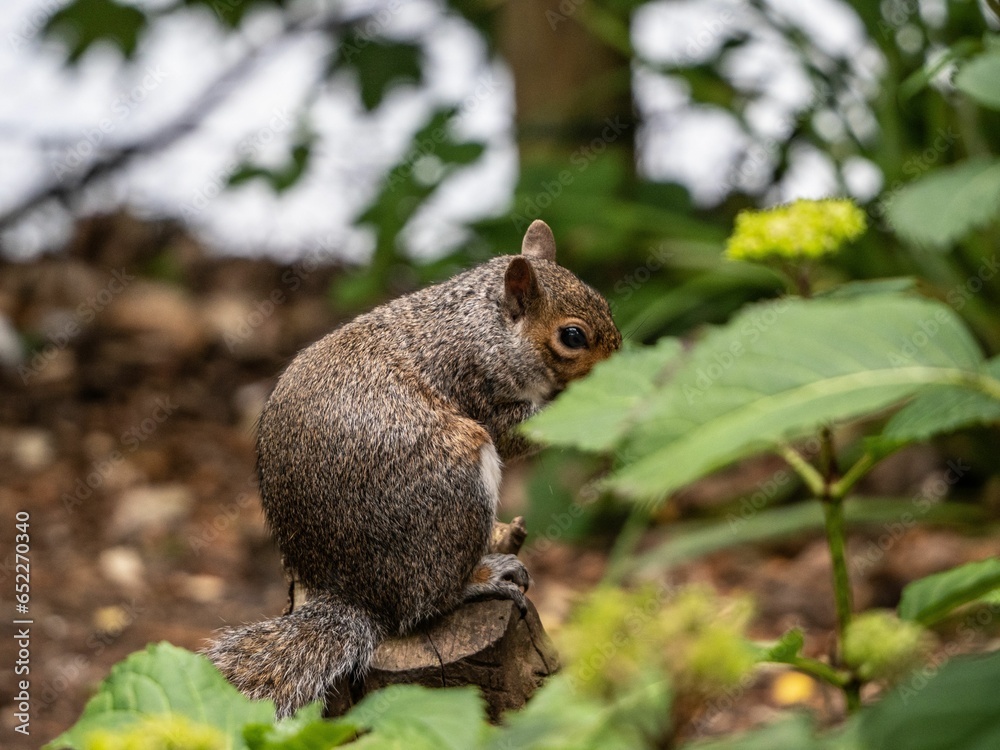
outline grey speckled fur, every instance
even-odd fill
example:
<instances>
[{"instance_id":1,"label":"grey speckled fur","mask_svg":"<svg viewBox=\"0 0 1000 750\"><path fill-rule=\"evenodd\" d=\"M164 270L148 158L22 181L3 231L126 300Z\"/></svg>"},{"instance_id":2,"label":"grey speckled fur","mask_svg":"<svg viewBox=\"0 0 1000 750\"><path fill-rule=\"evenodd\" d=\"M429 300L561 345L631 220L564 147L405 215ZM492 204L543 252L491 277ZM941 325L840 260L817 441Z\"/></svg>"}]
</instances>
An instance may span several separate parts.
<instances>
[{"instance_id":1,"label":"grey speckled fur","mask_svg":"<svg viewBox=\"0 0 1000 750\"><path fill-rule=\"evenodd\" d=\"M420 622L457 607L468 592L493 586L498 597L519 589L508 580L483 579L481 564L495 517L496 489L484 481L483 454L492 444L504 461L524 452L527 446L511 431L568 383L619 347L621 339L604 298L562 267L531 252L525 237L531 285L526 292L504 276L519 256L499 257L437 285L391 301L351 321L301 352L285 371L262 412L258 440L260 485L265 514L290 574L311 593L309 601L290 615L224 632L206 653L231 681L250 697L274 699L282 716L321 696L340 675L364 671L376 645L385 635L406 632ZM552 338L560 320L582 320L592 333L589 350L571 361Z\"/></svg>"}]
</instances>

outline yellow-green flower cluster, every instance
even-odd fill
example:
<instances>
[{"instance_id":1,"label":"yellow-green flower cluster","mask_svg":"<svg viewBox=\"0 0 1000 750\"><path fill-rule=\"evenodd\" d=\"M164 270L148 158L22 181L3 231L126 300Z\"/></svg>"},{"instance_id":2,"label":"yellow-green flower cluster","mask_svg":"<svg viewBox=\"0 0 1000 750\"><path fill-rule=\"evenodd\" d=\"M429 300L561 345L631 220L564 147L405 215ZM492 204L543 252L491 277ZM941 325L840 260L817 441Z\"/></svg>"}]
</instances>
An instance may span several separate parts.
<instances>
[{"instance_id":1,"label":"yellow-green flower cluster","mask_svg":"<svg viewBox=\"0 0 1000 750\"><path fill-rule=\"evenodd\" d=\"M726 253L730 259L756 261L771 257L795 259L815 258L836 252L844 243L855 239L863 234L867 226L864 212L851 201L844 199L799 200L787 205L760 211L742 211L737 215L734 230L727 244Z\"/></svg>"},{"instance_id":2,"label":"yellow-green flower cluster","mask_svg":"<svg viewBox=\"0 0 1000 750\"><path fill-rule=\"evenodd\" d=\"M721 693L739 684L756 662L756 652L744 634L753 609L747 599L724 599L705 588L693 587L667 598L653 588L630 593L614 588L597 590L578 611L560 635L560 644L569 661L571 675L580 688L599 695L624 691L646 680L668 678L676 691L704 696Z\"/></svg>"},{"instance_id":3,"label":"yellow-green flower cluster","mask_svg":"<svg viewBox=\"0 0 1000 750\"><path fill-rule=\"evenodd\" d=\"M220 730L210 726L195 723L183 716L174 714L167 714L147 717L125 729L96 731L88 735L85 742L85 750L222 750L232 745Z\"/></svg>"},{"instance_id":4,"label":"yellow-green flower cluster","mask_svg":"<svg viewBox=\"0 0 1000 750\"><path fill-rule=\"evenodd\" d=\"M933 636L918 624L901 620L891 611L873 610L859 615L852 621L845 634L843 644L843 657L846 664L855 669L859 677L865 680L882 680L892 682L905 675L925 659L933 646Z\"/></svg>"}]
</instances>

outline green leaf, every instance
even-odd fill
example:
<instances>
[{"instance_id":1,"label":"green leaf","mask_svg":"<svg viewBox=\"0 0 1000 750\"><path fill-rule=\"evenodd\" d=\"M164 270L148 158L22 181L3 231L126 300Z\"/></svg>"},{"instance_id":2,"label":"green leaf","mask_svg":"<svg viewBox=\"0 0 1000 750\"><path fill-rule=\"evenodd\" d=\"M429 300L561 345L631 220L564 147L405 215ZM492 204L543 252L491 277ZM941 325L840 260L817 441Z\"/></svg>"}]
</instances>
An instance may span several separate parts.
<instances>
[{"instance_id":1,"label":"green leaf","mask_svg":"<svg viewBox=\"0 0 1000 750\"><path fill-rule=\"evenodd\" d=\"M190 6L202 6L209 10L213 16L230 28L234 29L240 24L251 8L267 4L283 9L287 4L287 0L183 0L184 4Z\"/></svg>"},{"instance_id":2,"label":"green leaf","mask_svg":"<svg viewBox=\"0 0 1000 750\"><path fill-rule=\"evenodd\" d=\"M711 331L677 370L674 378L647 401L625 447L623 468L610 478L610 486L628 495L662 499L666 494L734 461L816 432L827 423L871 414L911 396L927 385L958 382L978 376L983 361L977 346L954 311L940 303L901 296L868 297L846 300L786 300L748 307L725 326Z\"/></svg>"},{"instance_id":3,"label":"green leaf","mask_svg":"<svg viewBox=\"0 0 1000 750\"><path fill-rule=\"evenodd\" d=\"M435 750L467 750L478 746L483 735L487 730L484 705L477 687L432 689L416 685L393 685L368 695L342 718L345 722L373 730L351 747L393 747Z\"/></svg>"},{"instance_id":4,"label":"green leaf","mask_svg":"<svg viewBox=\"0 0 1000 750\"><path fill-rule=\"evenodd\" d=\"M918 677L904 682L883 700L864 711L859 718L862 747L871 750L882 750L886 748L904 748L908 750L993 750L1000 746L1000 713L997 709L996 687L1000 682L1000 652L983 657L953 659L928 679L922 671Z\"/></svg>"},{"instance_id":5,"label":"green leaf","mask_svg":"<svg viewBox=\"0 0 1000 750\"><path fill-rule=\"evenodd\" d=\"M777 642L772 645L763 648L758 659L768 662L791 663L798 657L804 645L805 640L803 631L799 628L792 628L784 633Z\"/></svg>"},{"instance_id":6,"label":"green leaf","mask_svg":"<svg viewBox=\"0 0 1000 750\"><path fill-rule=\"evenodd\" d=\"M283 720L275 725L261 724L253 724L245 726L243 734L250 750L324 750L342 745L356 737L360 731L358 727L350 723L337 720L326 720L322 719L323 705L318 701L301 709L292 717Z\"/></svg>"},{"instance_id":7,"label":"green leaf","mask_svg":"<svg viewBox=\"0 0 1000 750\"><path fill-rule=\"evenodd\" d=\"M312 137L301 140L292 147L289 160L283 165L276 169L261 167L249 162L245 162L228 178L228 185L235 186L258 178L264 180L276 194L281 194L299 181L307 168L312 154Z\"/></svg>"},{"instance_id":8,"label":"green leaf","mask_svg":"<svg viewBox=\"0 0 1000 750\"><path fill-rule=\"evenodd\" d=\"M994 51L978 56L961 67L954 79L955 86L983 106L993 109L1000 109L1000 53Z\"/></svg>"},{"instance_id":9,"label":"green leaf","mask_svg":"<svg viewBox=\"0 0 1000 750\"><path fill-rule=\"evenodd\" d=\"M352 30L343 39L332 61L330 71L352 68L356 71L362 103L369 112L376 109L381 103L391 87L403 83L420 83L422 79L422 51L419 44L380 40Z\"/></svg>"},{"instance_id":10,"label":"green leaf","mask_svg":"<svg viewBox=\"0 0 1000 750\"><path fill-rule=\"evenodd\" d=\"M228 748L248 748L241 733L244 725L252 723L274 723L274 707L270 702L250 701L237 691L206 658L167 643L151 644L143 651L134 653L113 667L110 674L101 684L96 695L88 702L81 717L73 727L52 741L47 748L85 748L89 735L96 731L123 730L150 715L179 715L196 723L220 729L229 740Z\"/></svg>"},{"instance_id":11,"label":"green leaf","mask_svg":"<svg viewBox=\"0 0 1000 750\"><path fill-rule=\"evenodd\" d=\"M890 419L876 442L896 446L928 439L940 434L951 432L968 426L1000 423L1000 400L980 392L957 386L938 386L924 390ZM1000 381L1000 356L986 363L986 372Z\"/></svg>"},{"instance_id":12,"label":"green leaf","mask_svg":"<svg viewBox=\"0 0 1000 750\"><path fill-rule=\"evenodd\" d=\"M648 735L643 736L643 729L662 720L669 713L669 689L662 684L654 686L647 684L621 697L610 707L599 702L592 696L576 689L568 675L559 673L545 683L522 710L505 715L504 725L485 744L486 750L509 750L515 748L533 748L549 750L643 750L649 747Z\"/></svg>"},{"instance_id":13,"label":"green leaf","mask_svg":"<svg viewBox=\"0 0 1000 750\"><path fill-rule=\"evenodd\" d=\"M759 729L721 739L696 742L684 746L685 750L811 750L825 747L814 736L815 731L809 718L802 713L793 717L780 720Z\"/></svg>"},{"instance_id":14,"label":"green leaf","mask_svg":"<svg viewBox=\"0 0 1000 750\"><path fill-rule=\"evenodd\" d=\"M824 525L822 508L816 502L799 502L790 505L760 510L747 517L730 514L723 521L705 522L700 521L674 524L668 540L633 559L628 568L640 572L654 572L737 545L772 542L802 534L820 531ZM956 504L936 504L917 509L912 499L903 500L866 497L846 500L844 509L846 522L852 526L886 524L912 517L927 523L979 523L984 515L978 507Z\"/></svg>"},{"instance_id":15,"label":"green leaf","mask_svg":"<svg viewBox=\"0 0 1000 750\"><path fill-rule=\"evenodd\" d=\"M954 166L943 167L903 187L888 206L887 217L894 232L902 238L915 244L945 249L974 230L989 225L1000 213L1000 161L987 159L972 159Z\"/></svg>"},{"instance_id":16,"label":"green leaf","mask_svg":"<svg viewBox=\"0 0 1000 750\"><path fill-rule=\"evenodd\" d=\"M917 280L914 276L852 281L842 284L814 296L824 299L849 299L872 295L882 295L896 293L903 293L915 291L917 287Z\"/></svg>"},{"instance_id":17,"label":"green leaf","mask_svg":"<svg viewBox=\"0 0 1000 750\"><path fill-rule=\"evenodd\" d=\"M597 365L589 376L573 383L549 406L527 422L523 428L531 439L551 445L576 447L586 451L602 451L613 447L629 427L635 411L654 391L656 378L668 368L682 351L679 339L663 338L653 347L635 347L624 350L610 359Z\"/></svg>"},{"instance_id":18,"label":"green leaf","mask_svg":"<svg viewBox=\"0 0 1000 750\"><path fill-rule=\"evenodd\" d=\"M992 558L982 561L970 563L912 582L904 588L899 606L900 619L911 620L926 625L939 621L957 607L970 602L1000 587L1000 558Z\"/></svg>"},{"instance_id":19,"label":"green leaf","mask_svg":"<svg viewBox=\"0 0 1000 750\"><path fill-rule=\"evenodd\" d=\"M74 65L94 43L104 40L115 44L126 58L131 58L135 52L140 34L144 32L148 23L148 17L134 6L121 4L112 0L75 0L50 16L43 30L48 35L59 35L69 45L68 62Z\"/></svg>"}]
</instances>

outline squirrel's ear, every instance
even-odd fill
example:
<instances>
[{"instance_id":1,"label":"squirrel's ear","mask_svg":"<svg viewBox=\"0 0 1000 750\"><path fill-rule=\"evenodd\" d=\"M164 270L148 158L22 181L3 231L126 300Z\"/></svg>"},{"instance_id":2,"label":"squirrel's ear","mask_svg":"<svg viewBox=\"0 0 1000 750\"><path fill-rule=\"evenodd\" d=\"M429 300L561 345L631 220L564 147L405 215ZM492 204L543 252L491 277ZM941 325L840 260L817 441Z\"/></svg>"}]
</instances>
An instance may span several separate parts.
<instances>
[{"instance_id":1,"label":"squirrel's ear","mask_svg":"<svg viewBox=\"0 0 1000 750\"><path fill-rule=\"evenodd\" d=\"M514 322L524 316L540 297L541 293L535 272L528 260L520 256L513 256L504 275L505 301L505 307Z\"/></svg>"},{"instance_id":2,"label":"squirrel's ear","mask_svg":"<svg viewBox=\"0 0 1000 750\"><path fill-rule=\"evenodd\" d=\"M554 236L549 226L543 220L534 220L528 228L522 242L522 254L532 258L556 262L556 249Z\"/></svg>"}]
</instances>

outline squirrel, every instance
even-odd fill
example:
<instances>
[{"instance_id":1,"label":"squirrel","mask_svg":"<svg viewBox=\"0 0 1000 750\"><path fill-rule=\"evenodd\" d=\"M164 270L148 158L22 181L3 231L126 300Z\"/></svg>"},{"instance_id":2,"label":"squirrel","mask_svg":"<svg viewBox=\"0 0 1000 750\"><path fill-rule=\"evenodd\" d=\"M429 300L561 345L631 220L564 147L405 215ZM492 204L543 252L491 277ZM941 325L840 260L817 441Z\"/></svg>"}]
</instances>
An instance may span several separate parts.
<instances>
[{"instance_id":1,"label":"squirrel","mask_svg":"<svg viewBox=\"0 0 1000 750\"><path fill-rule=\"evenodd\" d=\"M440 283L390 301L350 321L299 353L280 377L261 413L257 438L259 484L265 517L293 582L306 590L306 603L277 618L223 631L204 653L248 698L273 700L279 719L320 698L344 675L363 675L378 644L388 636L404 634L465 602L485 598L508 598L525 613L529 574L517 557L488 549L499 497L502 462L526 454L530 445L514 428L622 345L607 299L555 262L555 241L549 225L535 220L524 235L521 255L497 257Z\"/></svg>"}]
</instances>

